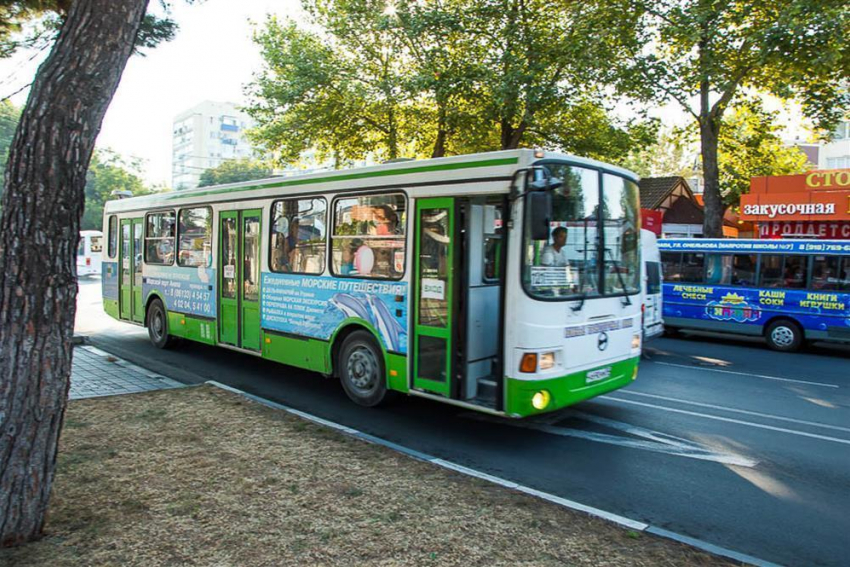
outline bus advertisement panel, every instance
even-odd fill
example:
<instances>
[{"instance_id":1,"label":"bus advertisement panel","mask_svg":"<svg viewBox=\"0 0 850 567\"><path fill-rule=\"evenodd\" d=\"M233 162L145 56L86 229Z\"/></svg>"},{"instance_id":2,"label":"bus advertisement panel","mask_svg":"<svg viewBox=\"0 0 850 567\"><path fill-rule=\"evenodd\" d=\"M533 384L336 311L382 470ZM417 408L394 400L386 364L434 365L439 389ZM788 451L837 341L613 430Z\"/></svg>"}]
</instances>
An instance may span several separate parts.
<instances>
[{"instance_id":1,"label":"bus advertisement panel","mask_svg":"<svg viewBox=\"0 0 850 567\"><path fill-rule=\"evenodd\" d=\"M660 240L659 244L664 272L664 319L668 327L696 329L765 336L770 346L778 350L795 350L806 340L850 341L850 242L774 240L770 241L736 240Z\"/></svg>"}]
</instances>

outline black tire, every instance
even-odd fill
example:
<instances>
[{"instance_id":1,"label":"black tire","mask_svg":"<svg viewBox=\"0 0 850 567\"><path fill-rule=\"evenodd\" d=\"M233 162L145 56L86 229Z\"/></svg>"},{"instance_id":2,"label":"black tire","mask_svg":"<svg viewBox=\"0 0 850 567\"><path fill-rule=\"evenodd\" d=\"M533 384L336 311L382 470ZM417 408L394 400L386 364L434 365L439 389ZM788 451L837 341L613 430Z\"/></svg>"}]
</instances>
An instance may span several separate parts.
<instances>
[{"instance_id":1,"label":"black tire","mask_svg":"<svg viewBox=\"0 0 850 567\"><path fill-rule=\"evenodd\" d=\"M794 352L800 349L804 340L804 335L802 330L799 325L790 320L785 319L781 319L772 322L768 325L765 331L765 337L770 348L777 351L784 352Z\"/></svg>"},{"instance_id":2,"label":"black tire","mask_svg":"<svg viewBox=\"0 0 850 567\"><path fill-rule=\"evenodd\" d=\"M160 349L168 349L172 347L177 343L176 338L168 335L168 318L162 302L158 299L153 300L148 308L146 316L146 326L148 330L150 342L156 347Z\"/></svg>"},{"instance_id":3,"label":"black tire","mask_svg":"<svg viewBox=\"0 0 850 567\"><path fill-rule=\"evenodd\" d=\"M389 400L390 396L386 384L386 375L382 353L371 334L365 331L355 331L345 338L342 344L336 361L339 375L343 388L350 399L359 405L366 407L375 407Z\"/></svg>"}]
</instances>

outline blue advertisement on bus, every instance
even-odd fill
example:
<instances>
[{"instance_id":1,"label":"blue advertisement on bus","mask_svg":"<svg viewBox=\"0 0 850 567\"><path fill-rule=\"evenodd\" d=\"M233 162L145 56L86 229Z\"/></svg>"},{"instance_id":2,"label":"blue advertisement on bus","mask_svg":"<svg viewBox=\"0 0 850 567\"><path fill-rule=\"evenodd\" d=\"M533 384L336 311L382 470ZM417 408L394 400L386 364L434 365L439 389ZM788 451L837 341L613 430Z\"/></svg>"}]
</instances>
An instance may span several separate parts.
<instances>
[{"instance_id":1,"label":"blue advertisement on bus","mask_svg":"<svg viewBox=\"0 0 850 567\"><path fill-rule=\"evenodd\" d=\"M767 253L840 254L850 254L850 241L798 240L753 240L715 239L697 239L665 240L658 240L659 251L682 252Z\"/></svg>"},{"instance_id":2,"label":"blue advertisement on bus","mask_svg":"<svg viewBox=\"0 0 850 567\"><path fill-rule=\"evenodd\" d=\"M407 284L403 282L387 282L272 273L263 273L261 289L261 324L264 329L328 340L344 319L356 318L366 321L377 331L386 350L405 354L408 348L407 325Z\"/></svg>"},{"instance_id":3,"label":"blue advertisement on bus","mask_svg":"<svg viewBox=\"0 0 850 567\"><path fill-rule=\"evenodd\" d=\"M850 330L850 294L838 292L822 292L803 290L777 290L690 284L669 284L664 284L664 316L721 322L757 325L761 326L776 315L793 315L806 329L826 331L830 328L843 327Z\"/></svg>"},{"instance_id":4,"label":"blue advertisement on bus","mask_svg":"<svg viewBox=\"0 0 850 567\"><path fill-rule=\"evenodd\" d=\"M118 301L119 299L119 285L118 262L102 262L102 295L104 299Z\"/></svg>"},{"instance_id":5,"label":"blue advertisement on bus","mask_svg":"<svg viewBox=\"0 0 850 567\"><path fill-rule=\"evenodd\" d=\"M164 266L146 265L143 281L143 297L147 298L151 292L157 291L164 299L167 310L185 314L209 318L216 318L216 295L215 290L216 278L214 269L202 266L195 268Z\"/></svg>"}]
</instances>

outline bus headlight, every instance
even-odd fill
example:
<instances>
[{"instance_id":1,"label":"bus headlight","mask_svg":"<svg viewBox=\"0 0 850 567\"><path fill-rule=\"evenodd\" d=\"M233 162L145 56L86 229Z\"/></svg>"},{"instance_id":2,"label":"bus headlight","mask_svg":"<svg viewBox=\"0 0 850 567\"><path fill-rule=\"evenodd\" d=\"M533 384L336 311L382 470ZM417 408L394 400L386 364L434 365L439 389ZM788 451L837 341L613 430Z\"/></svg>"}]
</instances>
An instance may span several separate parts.
<instances>
[{"instance_id":1,"label":"bus headlight","mask_svg":"<svg viewBox=\"0 0 850 567\"><path fill-rule=\"evenodd\" d=\"M549 404L551 400L551 396L548 391L544 390L536 392L532 398L532 406L537 410L542 410L546 408Z\"/></svg>"},{"instance_id":2,"label":"bus headlight","mask_svg":"<svg viewBox=\"0 0 850 567\"><path fill-rule=\"evenodd\" d=\"M632 350L635 350L640 349L641 345L641 335L639 334L634 334L632 339L631 346Z\"/></svg>"},{"instance_id":3,"label":"bus headlight","mask_svg":"<svg viewBox=\"0 0 850 567\"><path fill-rule=\"evenodd\" d=\"M539 359L538 368L541 370L547 370L553 368L555 365L555 352L546 352L539 355Z\"/></svg>"}]
</instances>

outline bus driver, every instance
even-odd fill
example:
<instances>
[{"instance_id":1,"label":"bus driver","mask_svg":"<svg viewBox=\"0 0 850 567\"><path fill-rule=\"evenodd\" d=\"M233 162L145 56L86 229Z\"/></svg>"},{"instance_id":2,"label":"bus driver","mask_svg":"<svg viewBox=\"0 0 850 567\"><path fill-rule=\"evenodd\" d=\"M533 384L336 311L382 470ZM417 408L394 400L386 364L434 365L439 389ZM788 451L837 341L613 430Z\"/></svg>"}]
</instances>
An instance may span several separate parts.
<instances>
[{"instance_id":1,"label":"bus driver","mask_svg":"<svg viewBox=\"0 0 850 567\"><path fill-rule=\"evenodd\" d=\"M541 254L541 265L555 267L569 267L569 262L566 254L567 250L565 248L567 237L567 229L562 226L558 226L552 232L552 244L545 246Z\"/></svg>"}]
</instances>

